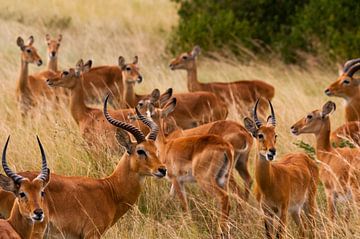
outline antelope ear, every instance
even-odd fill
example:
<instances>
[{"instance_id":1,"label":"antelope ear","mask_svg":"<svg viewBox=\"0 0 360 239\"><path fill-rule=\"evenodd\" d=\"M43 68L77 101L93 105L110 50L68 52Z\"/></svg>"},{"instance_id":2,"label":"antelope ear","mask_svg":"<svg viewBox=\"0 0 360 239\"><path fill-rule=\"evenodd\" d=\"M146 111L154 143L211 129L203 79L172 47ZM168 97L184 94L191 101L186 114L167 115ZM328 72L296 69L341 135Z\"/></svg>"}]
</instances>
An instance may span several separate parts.
<instances>
[{"instance_id":1,"label":"antelope ear","mask_svg":"<svg viewBox=\"0 0 360 239\"><path fill-rule=\"evenodd\" d=\"M337 64L338 70L338 75L341 76L342 76L342 75L344 72L344 66L341 64Z\"/></svg>"},{"instance_id":2,"label":"antelope ear","mask_svg":"<svg viewBox=\"0 0 360 239\"><path fill-rule=\"evenodd\" d=\"M244 120L244 125L247 130L254 136L252 137L256 137L257 135L257 129L256 125L254 121L248 117L245 117Z\"/></svg>"},{"instance_id":3,"label":"antelope ear","mask_svg":"<svg viewBox=\"0 0 360 239\"><path fill-rule=\"evenodd\" d=\"M118 64L121 69L123 69L124 68L126 64L125 63L125 58L123 56L119 56L118 60Z\"/></svg>"},{"instance_id":4,"label":"antelope ear","mask_svg":"<svg viewBox=\"0 0 360 239\"><path fill-rule=\"evenodd\" d=\"M28 43L27 44L31 46L34 42L34 37L32 36L31 35L28 39Z\"/></svg>"},{"instance_id":5,"label":"antelope ear","mask_svg":"<svg viewBox=\"0 0 360 239\"><path fill-rule=\"evenodd\" d=\"M18 195L19 190L20 186L21 185L16 184L15 181L8 177L2 174L0 174L0 188L4 190L5 191L15 193L13 194Z\"/></svg>"},{"instance_id":6,"label":"antelope ear","mask_svg":"<svg viewBox=\"0 0 360 239\"><path fill-rule=\"evenodd\" d=\"M62 34L59 34L58 37L58 42L60 43L62 40Z\"/></svg>"},{"instance_id":7,"label":"antelope ear","mask_svg":"<svg viewBox=\"0 0 360 239\"><path fill-rule=\"evenodd\" d=\"M83 66L82 72L87 72L91 69L92 65L92 60L88 60Z\"/></svg>"},{"instance_id":8,"label":"antelope ear","mask_svg":"<svg viewBox=\"0 0 360 239\"><path fill-rule=\"evenodd\" d=\"M80 59L76 64L75 68L75 72L76 76L80 76L80 74L84 67L83 59Z\"/></svg>"},{"instance_id":9,"label":"antelope ear","mask_svg":"<svg viewBox=\"0 0 360 239\"><path fill-rule=\"evenodd\" d=\"M134 56L133 64L135 64L135 66L138 62L138 56Z\"/></svg>"},{"instance_id":10,"label":"antelope ear","mask_svg":"<svg viewBox=\"0 0 360 239\"><path fill-rule=\"evenodd\" d=\"M133 143L131 141L129 134L125 131L119 128L117 128L116 131L115 136L119 144L124 147L129 155L131 155L133 153L134 149L135 148Z\"/></svg>"},{"instance_id":11,"label":"antelope ear","mask_svg":"<svg viewBox=\"0 0 360 239\"><path fill-rule=\"evenodd\" d=\"M200 54L201 50L201 48L197 45L195 46L194 47L191 52L191 56L194 58L198 56Z\"/></svg>"},{"instance_id":12,"label":"antelope ear","mask_svg":"<svg viewBox=\"0 0 360 239\"><path fill-rule=\"evenodd\" d=\"M173 92L173 90L174 89L170 88L166 90L166 92L161 95L159 100L160 102L160 108L164 107L164 106L172 96Z\"/></svg>"},{"instance_id":13,"label":"antelope ear","mask_svg":"<svg viewBox=\"0 0 360 239\"><path fill-rule=\"evenodd\" d=\"M50 40L50 35L48 34L46 34L45 37L46 42L48 43Z\"/></svg>"},{"instance_id":14,"label":"antelope ear","mask_svg":"<svg viewBox=\"0 0 360 239\"><path fill-rule=\"evenodd\" d=\"M155 89L151 92L150 96L150 100L149 98L151 104L155 104L159 99L160 97L160 93L159 89Z\"/></svg>"},{"instance_id":15,"label":"antelope ear","mask_svg":"<svg viewBox=\"0 0 360 239\"><path fill-rule=\"evenodd\" d=\"M172 98L169 103L168 103L162 108L161 113L161 118L166 118L170 113L174 111L176 106L177 102L176 98Z\"/></svg>"},{"instance_id":16,"label":"antelope ear","mask_svg":"<svg viewBox=\"0 0 360 239\"><path fill-rule=\"evenodd\" d=\"M21 48L19 49L24 50L25 48L25 46L23 38L20 37L20 35L17 39L17 45Z\"/></svg>"},{"instance_id":17,"label":"antelope ear","mask_svg":"<svg viewBox=\"0 0 360 239\"><path fill-rule=\"evenodd\" d=\"M328 117L330 114L336 110L336 106L334 102L330 101L327 102L323 105L321 114L322 118Z\"/></svg>"}]
</instances>

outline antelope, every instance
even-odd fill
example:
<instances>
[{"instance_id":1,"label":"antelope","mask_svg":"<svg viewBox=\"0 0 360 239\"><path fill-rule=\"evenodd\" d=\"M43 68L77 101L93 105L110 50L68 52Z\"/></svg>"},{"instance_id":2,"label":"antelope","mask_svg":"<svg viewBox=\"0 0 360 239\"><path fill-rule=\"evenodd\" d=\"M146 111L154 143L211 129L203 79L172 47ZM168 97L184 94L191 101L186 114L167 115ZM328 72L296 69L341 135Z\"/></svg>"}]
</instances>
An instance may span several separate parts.
<instances>
[{"instance_id":1,"label":"antelope","mask_svg":"<svg viewBox=\"0 0 360 239\"><path fill-rule=\"evenodd\" d=\"M283 238L287 223L287 213L289 212L299 228L299 233L303 238L305 234L303 222L300 216L305 204L307 204L309 218L313 227L314 220L313 220L316 202L316 194L319 175L318 167L310 157L303 153L293 153L287 154L280 159L274 162L276 154L276 139L277 137L275 129L276 125L276 119L272 104L269 102L271 113L265 125L257 116L258 99L255 105L253 113L253 120L248 117L244 118L244 124L246 128L256 139L258 156L255 163L256 197L265 215L264 224L267 238L272 238L273 220L274 215L278 216L280 221L279 227L277 230L277 238Z\"/></svg>"},{"instance_id":2,"label":"antelope","mask_svg":"<svg viewBox=\"0 0 360 239\"><path fill-rule=\"evenodd\" d=\"M120 145L125 148L125 152L121 158L112 174L102 179L97 179L85 177L71 176L63 176L55 174L51 174L51 180L45 191L47 198L52 198L49 201L49 212L48 235L52 238L99 238L127 212L137 200L141 192L144 182L144 178L149 176L159 178L166 176L167 170L163 163L161 163L157 155L158 151L155 142L158 132L158 127L154 124L146 138L144 134L140 129L131 124L114 119L109 113L106 106L107 101L104 102L104 116L108 122L117 128L116 137ZM34 173L26 172L19 175L34 175ZM136 142L131 141L129 134L135 137ZM0 197L4 197L3 192L0 192ZM0 209L4 211L3 204Z\"/></svg>"},{"instance_id":3,"label":"antelope","mask_svg":"<svg viewBox=\"0 0 360 239\"><path fill-rule=\"evenodd\" d=\"M327 205L328 213L331 219L334 220L335 214L335 204L339 201L343 200L347 201L354 198L355 202L360 202L359 185L360 176L359 172L360 166L360 160L359 162L360 152L358 149L342 148L332 148L330 142L330 134L331 130L330 119L330 114L335 111L336 105L332 101L328 101L323 106L321 110L314 110L302 118L291 127L291 131L294 135L309 134L315 135L316 139L316 153L317 159L321 161L320 174L320 178L324 185L327 199Z\"/></svg>"},{"instance_id":4,"label":"antelope","mask_svg":"<svg viewBox=\"0 0 360 239\"><path fill-rule=\"evenodd\" d=\"M139 83L142 81L142 77L139 72L139 69L137 64L138 58L136 55L132 63L125 64L124 58L121 55L119 58L119 66L100 66L91 68L89 71L83 74L84 80L83 84L84 86L85 98L86 102L91 103L98 102L102 97L110 92L111 94L111 98L115 102L109 102L113 105L121 108L132 107L131 104L126 104L123 97L125 94L129 94L129 92L124 92L124 84L126 84L126 81L132 82L133 79ZM120 67L120 62L122 63Z\"/></svg>"},{"instance_id":5,"label":"antelope","mask_svg":"<svg viewBox=\"0 0 360 239\"><path fill-rule=\"evenodd\" d=\"M228 114L227 106L221 101L220 101L216 95L210 92L200 91L199 92L181 93L173 94L172 88L169 88L166 92L161 95L157 89L157 93L155 99L154 97L142 96L142 99L137 102L137 106L141 108L149 104L161 105L163 106L173 95L177 100L178 104L174 111L170 115L176 122L177 126L183 129L189 129L204 124L218 120L225 120ZM165 132L167 134L171 132Z\"/></svg>"},{"instance_id":6,"label":"antelope","mask_svg":"<svg viewBox=\"0 0 360 239\"><path fill-rule=\"evenodd\" d=\"M360 58L347 61L344 66L343 70L340 74L339 78L328 87L325 91L325 95L344 98L346 102L345 111L345 115L346 123L335 130L331 137L335 144L338 145L346 138L350 139L350 141L355 143L356 145L360 145L359 134L360 127L359 126L359 122L354 121L360 121L360 89L359 87L360 83L360 79L353 76L360 68Z\"/></svg>"},{"instance_id":7,"label":"antelope","mask_svg":"<svg viewBox=\"0 0 360 239\"><path fill-rule=\"evenodd\" d=\"M252 183L252 179L248 169L248 164L249 154L252 147L253 141L252 137L244 127L235 121L227 120L220 120L198 126L194 128L183 130L177 126L176 115L172 121L171 112L167 112L158 108L163 108L166 102L158 103L156 106L156 99L150 99L151 103L148 103L145 108L150 114L153 119L158 123L161 119L163 122L162 126L164 131L166 121L166 128L176 129L166 136L168 140L184 137L213 134L221 137L232 145L234 150L234 154L235 168L244 181L245 189L243 198L247 201L248 199ZM182 104L178 102L176 96L170 100L170 104L176 105L175 112L177 107ZM140 104L137 108L144 108L144 105ZM163 97L160 101L164 101Z\"/></svg>"},{"instance_id":8,"label":"antelope","mask_svg":"<svg viewBox=\"0 0 360 239\"><path fill-rule=\"evenodd\" d=\"M159 125L159 136L156 142L160 155L160 161L164 163L168 171L167 177L172 184L171 189L171 194L176 193L180 200L183 210L187 212L189 211L185 193L184 183L195 182L199 185L202 190L213 197L219 202L221 210L220 221L218 229L222 238L228 238L229 234L228 219L230 207L229 202L229 181L234 163L233 156L233 149L230 143L224 140L220 137L212 134L183 137L172 139L166 138L163 132L161 124L157 124L151 119L141 114L137 107L135 108L137 116L143 123L149 126ZM176 100L173 100L162 109L162 114L167 114L175 109Z\"/></svg>"},{"instance_id":9,"label":"antelope","mask_svg":"<svg viewBox=\"0 0 360 239\"><path fill-rule=\"evenodd\" d=\"M10 217L6 220L0 220L0 237L3 238L26 239L33 238L43 238L48 220L49 220L48 215L49 215L47 202L44 191L50 180L50 171L47 165L46 156L39 138L37 136L37 139L40 149L42 157L42 168L39 175L32 179L18 175L9 168L6 158L6 153L10 137L9 136L4 147L2 158L2 165L6 176L0 174L0 188L4 191L10 193L12 197L15 197L15 201L11 210Z\"/></svg>"},{"instance_id":10,"label":"antelope","mask_svg":"<svg viewBox=\"0 0 360 239\"><path fill-rule=\"evenodd\" d=\"M20 37L17 38L17 44L21 51L21 62L20 75L17 83L16 92L17 98L22 116L28 115L29 110L44 100L43 96L50 100L54 99L58 93L48 88L45 80L50 77L55 77L56 73L50 70L44 71L30 75L28 73L28 65L35 62L38 66L42 66L42 60L38 54L36 49L33 45L34 41L34 37L30 36L28 41L25 46L24 40Z\"/></svg>"},{"instance_id":11,"label":"antelope","mask_svg":"<svg viewBox=\"0 0 360 239\"><path fill-rule=\"evenodd\" d=\"M92 61L90 60L84 64L82 59L77 63L75 68L71 68L62 72L59 77L48 79L47 84L51 87L60 87L69 89L71 93L70 106L71 113L78 126L83 137L90 146L100 146L103 141L99 135L103 135L104 138L109 138L107 147L111 149L118 149L118 145L115 139L116 128L109 124L107 124L102 112L100 109L88 107L85 103L85 99L83 85L84 80L83 75L91 69ZM112 114L118 119L129 122L128 115L135 112L131 109L126 109L124 110L120 110L112 111ZM148 132L146 126L136 123L137 126L141 128L144 132ZM109 97L105 100L108 101Z\"/></svg>"},{"instance_id":12,"label":"antelope","mask_svg":"<svg viewBox=\"0 0 360 239\"><path fill-rule=\"evenodd\" d=\"M48 34L46 34L45 38L47 46L47 52L48 56L47 69L56 72L58 72L58 53L62 39L62 35L60 33L57 38L58 39L51 39L50 35Z\"/></svg>"},{"instance_id":13,"label":"antelope","mask_svg":"<svg viewBox=\"0 0 360 239\"><path fill-rule=\"evenodd\" d=\"M243 107L253 103L258 97L263 97L271 100L274 96L275 92L274 87L269 84L259 80L245 81L239 81L228 83L223 82L209 83L202 83L197 80L197 72L196 59L201 50L199 46L195 46L191 51L182 53L171 61L169 66L171 70L177 70L181 69L187 71L187 84L189 92L202 91L209 91L215 94L228 106L234 104L238 107L240 105L242 109L240 110L241 114L247 115L249 113ZM260 107L261 112L265 112L267 105L266 101L261 100Z\"/></svg>"}]
</instances>

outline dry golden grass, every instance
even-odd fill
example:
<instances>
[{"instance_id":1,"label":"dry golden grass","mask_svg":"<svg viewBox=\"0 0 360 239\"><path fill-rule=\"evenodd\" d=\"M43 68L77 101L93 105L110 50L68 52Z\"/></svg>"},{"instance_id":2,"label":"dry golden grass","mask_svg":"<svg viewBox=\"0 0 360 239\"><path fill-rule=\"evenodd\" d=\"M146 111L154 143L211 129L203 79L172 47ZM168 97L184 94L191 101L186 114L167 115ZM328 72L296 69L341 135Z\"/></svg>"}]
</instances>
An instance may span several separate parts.
<instances>
[{"instance_id":1,"label":"dry golden grass","mask_svg":"<svg viewBox=\"0 0 360 239\"><path fill-rule=\"evenodd\" d=\"M2 0L0 6L1 49L0 54L0 90L2 97L0 108L0 142L5 140L7 135L12 135L8 156L9 160L16 170L38 170L40 166L40 157L34 135L39 134L47 151L51 171L66 175L84 175L92 177L103 177L111 172L122 155L106 155L95 157L88 153L80 136L77 127L65 105L61 110L47 110L38 114L24 125L20 117L15 98L15 87L20 65L20 52L16 44L17 35L27 39L32 34L35 38L35 45L45 61L46 55L45 34L63 34L63 40L59 55L60 69L72 67L78 59L93 59L94 65L109 64L117 64L117 57L122 54L127 60L138 54L144 82L136 87L138 93L147 93L156 87L162 90L172 86L177 92L186 91L186 76L184 72L171 72L167 66L171 57L165 51L170 31L177 21L176 6L167 0L151 0L65 1L61 0L43 1L6 1ZM269 63L252 63L245 66L234 60L216 61L200 56L199 67L199 81L230 81L260 78L276 86L276 95L273 102L278 120L278 144L279 155L289 152L299 151L293 143L296 139L289 133L289 128L296 120L315 108L319 108L328 99L323 92L324 87L336 78L335 71L320 69L315 67L304 70L297 67L286 66L275 60ZM189 187L188 194L193 216L192 220L182 213L177 200L170 199L168 193L170 184L163 180L147 179L145 188L137 204L113 227L106 233L105 238L210 238L215 234L217 210L210 199L195 187ZM233 209L231 213L232 233L234 238L263 238L263 226L260 214L253 199L249 205L243 205L244 211L240 214ZM354 238L360 236L360 217L354 212L348 226L339 219L334 227L334 238ZM324 193L320 185L318 197L319 210L317 229L317 238L331 238L330 224L324 213ZM340 99L331 99L338 103L338 109L332 116L333 128L340 125L343 120L343 110ZM289 238L296 237L296 227L290 223ZM45 69L43 67L30 66L30 73ZM242 122L235 112L231 112L231 118ZM308 142L314 143L313 137L300 137ZM237 203L232 199L232 208Z\"/></svg>"}]
</instances>

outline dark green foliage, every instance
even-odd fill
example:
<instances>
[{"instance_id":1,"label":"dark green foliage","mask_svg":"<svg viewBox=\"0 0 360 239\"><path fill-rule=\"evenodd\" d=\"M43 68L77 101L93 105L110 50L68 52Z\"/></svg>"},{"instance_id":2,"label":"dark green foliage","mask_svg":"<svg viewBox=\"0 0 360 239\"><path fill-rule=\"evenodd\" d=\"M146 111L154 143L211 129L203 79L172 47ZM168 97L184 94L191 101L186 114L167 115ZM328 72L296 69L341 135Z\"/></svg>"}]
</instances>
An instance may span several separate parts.
<instances>
[{"instance_id":1,"label":"dark green foliage","mask_svg":"<svg viewBox=\"0 0 360 239\"><path fill-rule=\"evenodd\" d=\"M180 18L178 27L174 31L171 41L170 49L176 51L190 49L193 45L198 44L206 50L221 50L224 46L237 54L239 44L256 52L269 53L268 47L277 52L287 61L294 61L299 58L296 53L300 51L328 57L345 59L360 56L360 21L356 20L360 13L360 2L353 0L305 0L301 1L291 0L282 1L278 0L173 0L179 4L179 13Z\"/></svg>"}]
</instances>

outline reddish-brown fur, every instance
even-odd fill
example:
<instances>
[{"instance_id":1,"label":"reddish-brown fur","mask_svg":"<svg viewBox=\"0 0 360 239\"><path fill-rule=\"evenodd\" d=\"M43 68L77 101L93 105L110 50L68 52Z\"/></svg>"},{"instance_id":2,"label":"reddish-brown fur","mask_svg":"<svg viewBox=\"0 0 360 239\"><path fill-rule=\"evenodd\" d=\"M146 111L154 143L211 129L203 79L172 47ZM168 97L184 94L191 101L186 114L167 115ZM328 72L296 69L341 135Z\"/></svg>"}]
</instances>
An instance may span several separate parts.
<instances>
[{"instance_id":1,"label":"reddish-brown fur","mask_svg":"<svg viewBox=\"0 0 360 239\"><path fill-rule=\"evenodd\" d=\"M239 81L228 83L223 83L219 82L213 83L202 83L197 80L197 73L196 58L200 52L200 47L196 46L192 51L183 53L171 61L170 68L173 70L183 69L187 71L188 79L188 90L192 92L197 91L209 91L215 94L229 106L234 104L239 108L242 115L249 115L250 105L252 106L255 101L260 97L271 100L274 97L275 91L274 87L269 84L259 80L245 81ZM267 107L267 101L260 101L260 111L263 112Z\"/></svg>"},{"instance_id":2,"label":"reddish-brown fur","mask_svg":"<svg viewBox=\"0 0 360 239\"><path fill-rule=\"evenodd\" d=\"M305 117L301 119L290 128L295 135L306 134L306 133L315 135L316 139L316 151L317 159L321 161L320 168L320 178L324 185L327 198L328 212L331 219L333 220L335 216L335 203L342 197L349 200L353 197L358 204L360 200L359 182L360 178L360 149L340 148L332 148L330 142L330 133L331 131L329 115L335 110L335 104L330 101L323 105L322 110L315 110L311 112Z\"/></svg>"}]
</instances>

